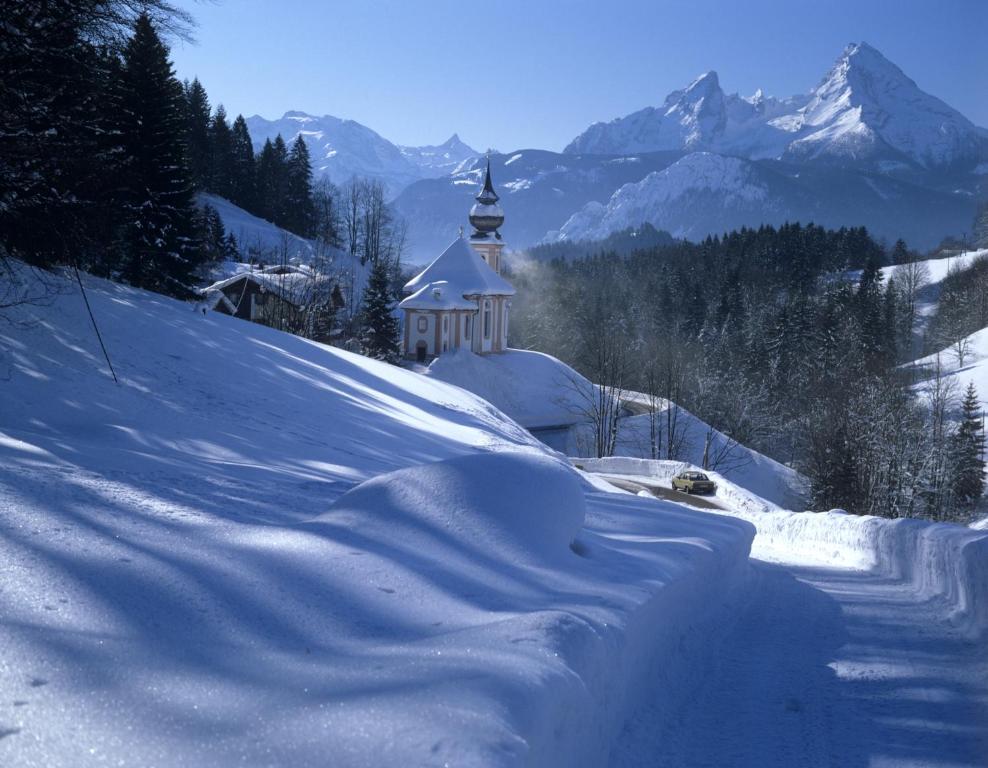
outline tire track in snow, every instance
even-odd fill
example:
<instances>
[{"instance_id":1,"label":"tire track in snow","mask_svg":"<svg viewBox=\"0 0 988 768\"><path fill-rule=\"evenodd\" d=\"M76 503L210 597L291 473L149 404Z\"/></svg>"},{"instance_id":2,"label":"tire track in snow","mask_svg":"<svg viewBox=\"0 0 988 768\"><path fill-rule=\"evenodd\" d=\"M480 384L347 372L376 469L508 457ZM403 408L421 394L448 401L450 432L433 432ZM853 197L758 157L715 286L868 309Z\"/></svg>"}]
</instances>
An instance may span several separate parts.
<instances>
[{"instance_id":1,"label":"tire track in snow","mask_svg":"<svg viewBox=\"0 0 988 768\"><path fill-rule=\"evenodd\" d=\"M983 646L966 642L949 629L935 604L918 603L907 586L866 571L804 567L753 561L752 597L733 627L727 627L715 645L693 693L671 722L658 722L647 705L628 723L612 752L610 765L620 768L635 766L704 768L798 766L885 766L988 766L988 654Z\"/></svg>"}]
</instances>

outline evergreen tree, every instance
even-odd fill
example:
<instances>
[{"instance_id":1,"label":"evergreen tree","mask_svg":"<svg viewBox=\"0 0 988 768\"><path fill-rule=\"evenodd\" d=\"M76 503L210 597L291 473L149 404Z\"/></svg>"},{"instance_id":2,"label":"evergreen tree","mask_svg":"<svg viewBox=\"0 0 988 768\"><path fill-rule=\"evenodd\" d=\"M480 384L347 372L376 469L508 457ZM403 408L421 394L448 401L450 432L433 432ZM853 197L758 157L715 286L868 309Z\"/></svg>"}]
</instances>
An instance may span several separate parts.
<instances>
[{"instance_id":1,"label":"evergreen tree","mask_svg":"<svg viewBox=\"0 0 988 768\"><path fill-rule=\"evenodd\" d=\"M985 465L984 458L985 438L982 421L983 414L973 382L970 382L966 390L961 404L962 418L954 437L954 461L955 477L954 484L956 496L962 503L973 504L980 498L984 490L984 477Z\"/></svg>"},{"instance_id":2,"label":"evergreen tree","mask_svg":"<svg viewBox=\"0 0 988 768\"><path fill-rule=\"evenodd\" d=\"M231 188L231 200L239 206L251 211L255 211L257 202L256 196L255 161L251 139L246 122L242 115L238 115L233 124L231 136L232 145Z\"/></svg>"},{"instance_id":3,"label":"evergreen tree","mask_svg":"<svg viewBox=\"0 0 988 768\"><path fill-rule=\"evenodd\" d=\"M286 228L303 237L312 237L314 228L315 216L312 188L312 173L308 149L300 133L292 146L288 157L287 166L285 220Z\"/></svg>"},{"instance_id":4,"label":"evergreen tree","mask_svg":"<svg viewBox=\"0 0 988 768\"><path fill-rule=\"evenodd\" d=\"M911 260L910 257L907 246L904 240L898 239L895 244L891 256L891 264L896 265L905 263Z\"/></svg>"},{"instance_id":5,"label":"evergreen tree","mask_svg":"<svg viewBox=\"0 0 988 768\"><path fill-rule=\"evenodd\" d=\"M283 139L279 133L274 142L266 140L257 162L257 178L258 212L264 218L280 226L284 222L286 209L287 169L287 150Z\"/></svg>"},{"instance_id":6,"label":"evergreen tree","mask_svg":"<svg viewBox=\"0 0 988 768\"><path fill-rule=\"evenodd\" d=\"M113 7L94 8L92 3L64 0L48 3L26 2L4 3L0 41L0 250L41 266L70 262L81 256L84 264L87 249L97 253L115 222L115 162L119 154L118 135L107 120L107 105L116 103L110 89L113 82L113 56L96 43L109 35L104 18L112 16Z\"/></svg>"},{"instance_id":7,"label":"evergreen tree","mask_svg":"<svg viewBox=\"0 0 988 768\"><path fill-rule=\"evenodd\" d=\"M287 217L288 157L287 145L279 132L273 143L273 155L275 161L273 167L274 173L272 177L273 184L272 207L272 221L283 227Z\"/></svg>"},{"instance_id":8,"label":"evergreen tree","mask_svg":"<svg viewBox=\"0 0 988 768\"><path fill-rule=\"evenodd\" d=\"M230 127L227 121L224 107L219 105L211 122L209 131L211 170L208 188L213 192L228 199L232 197L234 178L234 163L233 140Z\"/></svg>"},{"instance_id":9,"label":"evergreen tree","mask_svg":"<svg viewBox=\"0 0 988 768\"><path fill-rule=\"evenodd\" d=\"M390 284L391 269L385 259L379 259L372 266L367 287L364 293L362 310L364 331L362 338L362 353L366 356L385 361L395 363L399 357L399 325L394 313L395 305Z\"/></svg>"},{"instance_id":10,"label":"evergreen tree","mask_svg":"<svg viewBox=\"0 0 988 768\"><path fill-rule=\"evenodd\" d=\"M211 167L210 107L207 94L200 81L196 78L184 88L185 104L185 132L186 154L192 184L199 189L211 188Z\"/></svg>"},{"instance_id":11,"label":"evergreen tree","mask_svg":"<svg viewBox=\"0 0 988 768\"><path fill-rule=\"evenodd\" d=\"M123 112L121 119L122 138L126 155L125 167L127 235L122 276L134 285L177 296L188 296L202 253L195 246L192 229L192 185L185 159L183 90L174 75L167 51L147 14L141 14L135 22L134 34L124 49L120 87Z\"/></svg>"}]
</instances>

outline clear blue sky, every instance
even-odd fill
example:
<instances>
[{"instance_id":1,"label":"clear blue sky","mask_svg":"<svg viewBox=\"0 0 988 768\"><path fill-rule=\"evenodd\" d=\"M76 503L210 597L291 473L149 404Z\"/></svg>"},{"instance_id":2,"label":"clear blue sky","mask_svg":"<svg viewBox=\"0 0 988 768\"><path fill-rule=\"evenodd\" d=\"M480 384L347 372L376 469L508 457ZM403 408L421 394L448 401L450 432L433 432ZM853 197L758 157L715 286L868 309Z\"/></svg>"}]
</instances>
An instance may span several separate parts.
<instances>
[{"instance_id":1,"label":"clear blue sky","mask_svg":"<svg viewBox=\"0 0 988 768\"><path fill-rule=\"evenodd\" d=\"M223 103L231 115L276 117L291 109L355 119L398 144L438 143L455 131L476 149L561 148L588 125L655 104L708 69L718 71L724 91L748 94L760 87L768 94L781 96L808 91L823 76L847 43L865 40L883 52L925 90L941 98L981 126L988 126L988 0L737 0L677 2L662 0L345 0L213 0L177 0L198 19L195 43L174 42L172 53L180 78L200 77L214 104Z\"/></svg>"}]
</instances>

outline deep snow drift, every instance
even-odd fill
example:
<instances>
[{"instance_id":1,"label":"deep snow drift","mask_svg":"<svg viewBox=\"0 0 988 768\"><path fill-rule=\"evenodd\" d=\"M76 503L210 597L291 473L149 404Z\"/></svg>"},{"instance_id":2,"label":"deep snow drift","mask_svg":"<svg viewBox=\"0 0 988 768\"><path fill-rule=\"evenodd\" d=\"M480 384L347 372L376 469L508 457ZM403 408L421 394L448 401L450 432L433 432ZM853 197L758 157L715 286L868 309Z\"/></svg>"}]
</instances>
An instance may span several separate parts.
<instances>
[{"instance_id":1,"label":"deep snow drift","mask_svg":"<svg viewBox=\"0 0 988 768\"><path fill-rule=\"evenodd\" d=\"M91 301L121 384L112 383L71 280L49 306L18 308L0 330L0 703L0 764L13 766L164 765L602 765L626 717L659 689L670 713L699 677L712 628L732 611L744 586L751 525L625 494L586 481L490 404L449 384L138 290L87 278Z\"/></svg>"},{"instance_id":2,"label":"deep snow drift","mask_svg":"<svg viewBox=\"0 0 988 768\"><path fill-rule=\"evenodd\" d=\"M429 377L462 387L480 396L526 428L533 429L571 425L584 420L588 405L594 398L594 386L577 372L553 357L539 352L510 349L501 354L490 356L477 355L468 350L461 350L436 358L425 372Z\"/></svg>"}]
</instances>

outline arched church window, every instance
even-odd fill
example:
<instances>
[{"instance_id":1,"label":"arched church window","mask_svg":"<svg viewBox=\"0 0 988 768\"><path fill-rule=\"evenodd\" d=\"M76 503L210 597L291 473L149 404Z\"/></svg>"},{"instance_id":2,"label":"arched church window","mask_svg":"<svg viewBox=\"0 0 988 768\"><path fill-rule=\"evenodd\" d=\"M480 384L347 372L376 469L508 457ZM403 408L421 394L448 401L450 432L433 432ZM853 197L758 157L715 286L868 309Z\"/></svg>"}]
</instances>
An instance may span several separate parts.
<instances>
[{"instance_id":1,"label":"arched church window","mask_svg":"<svg viewBox=\"0 0 988 768\"><path fill-rule=\"evenodd\" d=\"M485 302L484 309L483 326L484 338L489 339L491 335L491 311L489 302Z\"/></svg>"},{"instance_id":2,"label":"arched church window","mask_svg":"<svg viewBox=\"0 0 988 768\"><path fill-rule=\"evenodd\" d=\"M428 321L426 317L420 316L417 321L417 326L418 332L423 333L427 332L428 328Z\"/></svg>"}]
</instances>

